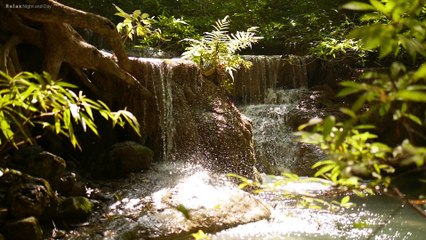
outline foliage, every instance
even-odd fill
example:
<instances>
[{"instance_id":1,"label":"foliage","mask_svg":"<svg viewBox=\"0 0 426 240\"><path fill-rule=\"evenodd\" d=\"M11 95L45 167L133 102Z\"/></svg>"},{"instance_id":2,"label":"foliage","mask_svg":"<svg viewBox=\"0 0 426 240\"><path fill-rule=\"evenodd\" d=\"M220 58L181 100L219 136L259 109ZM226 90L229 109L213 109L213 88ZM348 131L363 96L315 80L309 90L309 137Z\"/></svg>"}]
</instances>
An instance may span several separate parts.
<instances>
[{"instance_id":1,"label":"foliage","mask_svg":"<svg viewBox=\"0 0 426 240\"><path fill-rule=\"evenodd\" d=\"M196 233L192 234L192 236L194 239L195 240L208 240L210 239L209 235L205 233L201 230L200 230Z\"/></svg>"},{"instance_id":2,"label":"foliage","mask_svg":"<svg viewBox=\"0 0 426 240\"><path fill-rule=\"evenodd\" d=\"M406 0L408 1L394 0L384 1L372 0L369 4L358 2L351 2L344 5L345 8L355 10L374 10L374 12L366 14L360 19L368 24L352 31L349 36L359 38L366 49L379 49L381 58L393 53L397 56L401 51L400 47L404 48L414 59L418 53L425 56L426 52L422 43L425 39L426 35L426 23L420 17L423 10L424 1L420 0Z\"/></svg>"},{"instance_id":3,"label":"foliage","mask_svg":"<svg viewBox=\"0 0 426 240\"><path fill-rule=\"evenodd\" d=\"M337 8L344 0L243 0L230 0L226 1L220 0L181 0L177 1L163 0L141 0L137 1L127 0L89 0L85 1L67 0L60 0L66 4L85 10L99 14L111 19L117 23L123 19L114 18L114 9L111 4L117 4L126 12L130 12L136 9L143 9L153 16L174 16L178 19L184 19L193 26L195 33L210 31L210 27L217 19L221 19L228 14L233 20L230 30L233 32L239 29L246 29L252 26L259 26L258 34L264 36L264 40L253 50L275 54L279 54L293 49L284 48L284 44L308 47L311 42L320 40L328 33L332 32L334 27L344 18L344 13ZM193 36L183 36L193 38ZM160 27L164 33L164 29Z\"/></svg>"},{"instance_id":4,"label":"foliage","mask_svg":"<svg viewBox=\"0 0 426 240\"><path fill-rule=\"evenodd\" d=\"M185 59L189 59L197 63L200 67L203 75L208 76L214 75L216 76L222 73L228 73L233 80L233 72L242 66L245 68L249 68L252 63L244 59L236 53L241 50L252 46L252 44L257 42L262 37L256 36L256 27L251 27L244 31L238 31L235 33L229 33L230 20L227 15L224 19L218 20L213 27L213 31L204 33L204 36L200 39L184 39L187 41L191 43L191 44L181 56ZM227 80L225 84L229 83Z\"/></svg>"},{"instance_id":5,"label":"foliage","mask_svg":"<svg viewBox=\"0 0 426 240\"><path fill-rule=\"evenodd\" d=\"M53 80L48 73L39 74L27 72L23 72L12 77L3 72L0 72L1 76L0 81L0 121L1 129L0 142L1 146L0 153L6 151L11 147L19 148L22 143L35 143L35 138L32 134L32 129L37 126L43 127L68 138L73 146L80 148L79 142L75 130L75 125L80 125L84 132L90 131L98 135L94 113L98 112L100 116L111 121L114 126L118 125L122 127L127 123L139 134L139 125L137 119L129 112L125 110L120 110L116 112L112 112L105 103L87 98L82 91L76 92L70 89L76 89L76 86L66 82Z\"/></svg>"},{"instance_id":6,"label":"foliage","mask_svg":"<svg viewBox=\"0 0 426 240\"><path fill-rule=\"evenodd\" d=\"M337 26L329 27L333 30L325 33L321 33L322 37L320 40L313 42L309 50L311 54L318 58L328 61L336 62L337 61L342 61L348 58L352 58L360 63L362 67L369 51L362 48L360 41L352 38L347 38L346 36L348 33L348 29L353 29L357 25L353 22L347 18Z\"/></svg>"},{"instance_id":7,"label":"foliage","mask_svg":"<svg viewBox=\"0 0 426 240\"><path fill-rule=\"evenodd\" d=\"M118 6L114 5L118 12L114 14L124 19L116 25L118 32L122 33L123 39L125 42L128 38L133 41L137 39L139 43L135 46L138 48L144 48L149 47L164 51L181 50L185 47L182 44L184 43L179 40L186 37L192 37L196 36L194 28L181 18L182 19L177 19L173 16L169 17L165 15L160 15L157 17L152 17L147 13L142 13L139 9L130 14L125 12L120 8Z\"/></svg>"},{"instance_id":8,"label":"foliage","mask_svg":"<svg viewBox=\"0 0 426 240\"><path fill-rule=\"evenodd\" d=\"M197 38L198 36L194 27L187 22L184 18L176 18L173 16L167 16L163 14L153 19L152 26L161 34L156 34L149 38L141 38L139 47L147 46L166 51L177 51L182 52L188 43L181 41L184 38L188 38L190 37Z\"/></svg>"},{"instance_id":9,"label":"foliage","mask_svg":"<svg viewBox=\"0 0 426 240\"><path fill-rule=\"evenodd\" d=\"M275 200L290 199L296 201L296 207L300 207L314 209L327 209L333 211L335 211L341 208L349 208L354 206L354 204L350 202L350 196L345 196L339 201L335 200L331 201L322 199L316 195L308 192L295 190L290 188L285 187L292 183L307 183L318 182L318 183L331 186L331 182L326 182L322 179L314 177L307 178L305 177L299 177L298 175L290 173L283 173L282 176L274 176L272 175L266 176L273 180L267 183L261 183L236 174L228 174L229 177L237 178L241 182L239 186L241 189L246 188L250 188L255 194L270 193L279 194L281 198Z\"/></svg>"},{"instance_id":10,"label":"foliage","mask_svg":"<svg viewBox=\"0 0 426 240\"><path fill-rule=\"evenodd\" d=\"M336 184L357 190L367 190L372 192L380 186L389 186L394 166L407 165L420 167L425 164L426 157L424 144L426 139L425 133L426 127L426 63L421 64L417 69L409 69L399 62L393 62L386 72L365 72L358 81L345 81L341 83L343 88L337 95L341 97L356 96L351 108L341 108L342 112L348 116L347 120L339 122L332 116L325 119L314 119L299 128L303 131L309 127L310 131L298 133L302 141L319 145L328 155L328 159L320 161L312 167L318 168L316 176L322 176L335 182ZM421 10L425 5L426 1L409 0L392 0L384 1L370 0L370 4L359 2L351 2L343 6L348 9L373 11L362 16L362 20L368 20L365 25L352 31L348 36L360 39L361 43L367 50L378 49L382 59L392 53L396 56L401 53L403 48L414 60L418 54L425 55L425 34L426 23L421 16ZM372 132L375 127L364 123L373 122L373 118L377 116L398 122L397 126L402 126L402 130L393 129L396 133L389 146L377 140L385 140Z\"/></svg>"}]
</instances>

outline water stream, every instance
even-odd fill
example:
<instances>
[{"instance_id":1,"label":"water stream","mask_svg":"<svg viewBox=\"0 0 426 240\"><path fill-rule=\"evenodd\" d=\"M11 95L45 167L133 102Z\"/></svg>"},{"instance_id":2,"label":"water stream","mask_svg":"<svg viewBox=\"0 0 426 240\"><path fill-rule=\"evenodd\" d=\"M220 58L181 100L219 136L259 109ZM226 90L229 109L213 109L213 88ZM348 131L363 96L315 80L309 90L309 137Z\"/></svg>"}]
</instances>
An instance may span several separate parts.
<instances>
[{"instance_id":1,"label":"water stream","mask_svg":"<svg viewBox=\"0 0 426 240\"><path fill-rule=\"evenodd\" d=\"M294 199L283 197L283 192L306 193L321 195L330 191L331 187L323 182L314 182L300 181L283 186L272 193L262 193L255 197L268 205L271 211L270 219L240 225L208 235L214 240L236 240L263 239L267 240L284 239L378 239L388 240L411 239L424 239L426 232L426 223L422 216L396 198L388 196L377 196L366 199L354 199L358 207L333 211L325 209L312 209L300 207ZM294 114L302 111L305 118L318 115L318 109L313 106L302 106L301 101L315 94L308 90L308 75L305 58L293 57L286 60L279 56L248 56L254 63L252 70L237 73L235 94L240 103L239 110L253 122L253 135L257 156L263 164L258 166L261 171L278 173L282 171L289 171L304 175L309 174L311 163L321 157L320 151L297 144L292 136L293 128L289 122L294 122ZM157 226L143 212L149 204L155 204L155 194L160 194L161 200L169 195L163 193L169 191L171 195L178 189L183 189L182 194L186 206L205 206L210 200L216 209L215 199L226 199L230 192L236 191L234 186L222 176L210 177L206 170L190 164L176 163L166 161L147 172L134 174L128 179L103 183L103 187L117 193L122 198L106 207L103 223L91 228L81 229L68 235L68 239L138 239L145 226L151 225L154 230ZM162 122L161 137L163 148L163 158L167 159L176 139L172 112L179 109L171 104L173 91L169 81L173 75L169 68L165 67L163 62L151 60L149 66L154 78L162 79L161 84L155 85L157 107L162 114L158 120ZM276 178L266 174L262 174L264 182L273 185ZM187 236L179 239L193 239ZM195 195L183 195L187 192ZM166 239L177 239L171 236ZM331 201L333 197L326 197ZM174 223L161 223L166 225ZM152 202L146 201L153 198Z\"/></svg>"},{"instance_id":2,"label":"water stream","mask_svg":"<svg viewBox=\"0 0 426 240\"><path fill-rule=\"evenodd\" d=\"M366 199L351 198L358 205L350 209L341 209L337 211L317 210L306 208L295 207L291 200L281 197L281 193L289 191L302 192L306 191L311 192L328 191L324 184L300 181L286 185L272 194L263 194L259 196L273 206L271 219L239 226L215 234L212 239L338 239L385 239L389 240L404 239L424 239L426 232L426 223L424 218L408 205L403 203L398 198L385 195L370 197ZM317 111L329 111L326 109L320 110L313 106L307 109L301 106L301 101L316 93L307 90L307 80L306 63L303 58L291 57L289 61L297 66L292 68L290 85L285 86L277 84L283 79L277 79L273 81L256 81L261 83L256 85L257 89L251 88L250 92L263 92L262 97L252 99L244 98L243 104L239 108L243 114L250 118L253 124L253 135L257 157L268 161L277 171L288 171L304 175L312 162L321 158L321 152L315 149L311 149L308 160L300 153L301 146L297 144L292 136L293 128L288 123L294 113L298 111L305 111L305 115L312 117L322 115ZM266 73L273 68L279 68L282 59L274 56L266 60L261 57ZM274 178L264 176L264 182L273 184ZM250 73L246 78L253 82ZM265 82L274 82L275 84L263 84ZM278 77L270 73L270 78ZM263 78L266 74L260 74Z\"/></svg>"}]
</instances>

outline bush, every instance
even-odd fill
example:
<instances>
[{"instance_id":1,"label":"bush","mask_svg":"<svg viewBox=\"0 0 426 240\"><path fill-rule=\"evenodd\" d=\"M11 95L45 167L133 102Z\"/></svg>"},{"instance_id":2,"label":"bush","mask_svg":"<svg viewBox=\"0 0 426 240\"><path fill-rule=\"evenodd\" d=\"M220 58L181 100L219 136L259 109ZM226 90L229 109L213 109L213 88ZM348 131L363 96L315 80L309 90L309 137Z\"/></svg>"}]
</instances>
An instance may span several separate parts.
<instances>
[{"instance_id":1,"label":"bush","mask_svg":"<svg viewBox=\"0 0 426 240\"><path fill-rule=\"evenodd\" d=\"M36 126L51 130L57 134L63 135L70 140L71 144L75 147L81 148L76 134L74 129L75 125L79 125L84 131L90 131L98 135L94 112L98 112L100 116L111 121L114 126L118 125L122 127L127 123L139 134L139 124L136 118L129 112L125 110L120 110L116 112L112 112L105 103L87 98L82 91L75 92L76 86L66 82L53 80L48 73L39 74L27 72L23 72L13 77L3 72L0 72L0 121L1 129L0 142L1 146L0 151L1 156L12 147L18 148L25 143L35 144L35 138L32 134L32 129Z\"/></svg>"}]
</instances>

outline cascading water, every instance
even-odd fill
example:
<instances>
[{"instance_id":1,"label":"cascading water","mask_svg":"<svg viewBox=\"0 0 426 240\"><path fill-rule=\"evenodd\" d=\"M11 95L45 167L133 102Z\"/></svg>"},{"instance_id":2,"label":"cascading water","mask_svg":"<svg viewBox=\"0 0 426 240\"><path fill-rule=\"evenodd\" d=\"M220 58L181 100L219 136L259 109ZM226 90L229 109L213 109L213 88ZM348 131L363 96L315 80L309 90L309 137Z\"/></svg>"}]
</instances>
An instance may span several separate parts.
<instances>
[{"instance_id":1,"label":"cascading water","mask_svg":"<svg viewBox=\"0 0 426 240\"><path fill-rule=\"evenodd\" d=\"M284 57L280 55L275 55L271 56L244 56L245 59L254 63L250 69L242 69L235 73L234 80L234 90L233 94L236 100L240 103L246 104L259 103L264 103L268 89L285 89L304 88L308 87L309 77L307 71L307 64L306 57L291 55Z\"/></svg>"},{"instance_id":2,"label":"cascading water","mask_svg":"<svg viewBox=\"0 0 426 240\"><path fill-rule=\"evenodd\" d=\"M239 107L242 113L251 119L253 126L253 136L259 165L260 171L273 172L278 173L284 171L289 171L301 174L305 174L309 172L309 163L300 161L299 150L300 146L296 143L292 134L293 130L288 124L289 116L291 112L297 111L298 107L298 103L302 97L306 95L306 89L297 89L274 91L269 88L266 100L267 104L248 105Z\"/></svg>"},{"instance_id":3,"label":"cascading water","mask_svg":"<svg viewBox=\"0 0 426 240\"><path fill-rule=\"evenodd\" d=\"M258 168L262 171L278 173L287 170L301 174L308 174L311 172L309 168L314 159L310 159L310 162L304 162L300 153L300 144L296 143L292 134L293 130L289 123L290 114L300 111L299 106L300 101L305 98L310 96L307 90L308 84L308 75L305 57L290 55L285 58L281 56L245 56L245 59L250 60L253 64L252 68L247 70L241 70L236 74L235 87L234 92L238 100L243 104L239 108L242 113L251 119L253 126L253 134L258 162ZM316 114L313 108L311 113L305 113L313 115Z\"/></svg>"},{"instance_id":4,"label":"cascading water","mask_svg":"<svg viewBox=\"0 0 426 240\"><path fill-rule=\"evenodd\" d=\"M159 122L160 122L159 126L161 129L162 153L162 159L168 159L169 156L174 146L174 139L175 129L173 113L173 95L171 83L173 78L173 71L170 66L171 65L165 63L164 60L156 59L144 59L146 62L146 68L149 72L151 76L152 80L151 82L153 87L156 104L159 115Z\"/></svg>"}]
</instances>

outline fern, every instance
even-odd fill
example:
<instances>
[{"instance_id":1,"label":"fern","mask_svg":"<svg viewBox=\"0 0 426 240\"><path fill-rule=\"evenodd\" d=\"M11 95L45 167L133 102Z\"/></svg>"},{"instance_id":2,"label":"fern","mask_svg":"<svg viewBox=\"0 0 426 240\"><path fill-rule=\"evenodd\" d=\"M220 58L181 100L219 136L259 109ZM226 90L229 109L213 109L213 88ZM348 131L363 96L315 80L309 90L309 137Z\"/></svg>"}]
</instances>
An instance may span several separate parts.
<instances>
[{"instance_id":1,"label":"fern","mask_svg":"<svg viewBox=\"0 0 426 240\"><path fill-rule=\"evenodd\" d=\"M245 31L238 31L235 33L229 33L230 21L228 15L225 18L217 20L213 27L213 31L204 33L204 35L200 40L194 39L184 39L184 41L188 41L190 45L182 55L182 58L191 60L197 63L202 71L203 75L208 76L215 75L216 79L220 76L229 76L222 80L222 85L227 86L232 86L233 82L233 72L241 67L248 68L251 66L251 62L245 60L236 53L251 46L263 37L256 36L257 28L253 26Z\"/></svg>"}]
</instances>

